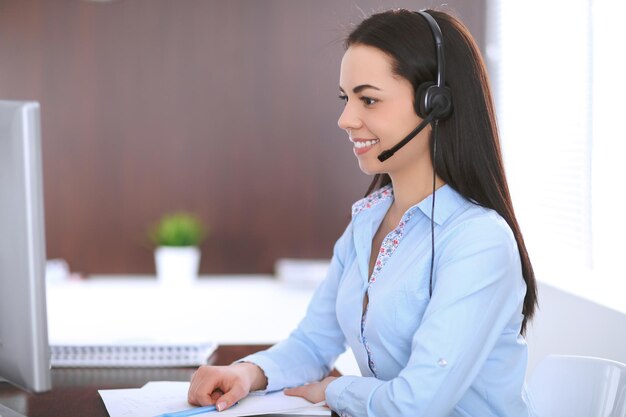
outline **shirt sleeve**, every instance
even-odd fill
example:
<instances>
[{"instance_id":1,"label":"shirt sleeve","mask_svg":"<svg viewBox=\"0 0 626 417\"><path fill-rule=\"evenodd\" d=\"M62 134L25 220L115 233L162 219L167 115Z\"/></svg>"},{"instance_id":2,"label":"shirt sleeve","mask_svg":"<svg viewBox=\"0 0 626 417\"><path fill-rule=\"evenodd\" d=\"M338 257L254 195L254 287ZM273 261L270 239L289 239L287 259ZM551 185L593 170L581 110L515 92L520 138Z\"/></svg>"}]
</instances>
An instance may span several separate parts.
<instances>
[{"instance_id":1,"label":"shirt sleeve","mask_svg":"<svg viewBox=\"0 0 626 417\"><path fill-rule=\"evenodd\" d=\"M501 218L487 217L488 222L478 218L464 225L457 236L446 241L439 249L433 294L420 325L412 337L411 353L406 367L393 380L385 381L370 377L340 377L327 386L326 399L330 407L342 415L379 417L403 415L437 417L449 416L478 374L503 332L519 332L522 306L526 288L523 280L518 249L511 230Z\"/></svg>"},{"instance_id":2,"label":"shirt sleeve","mask_svg":"<svg viewBox=\"0 0 626 417\"><path fill-rule=\"evenodd\" d=\"M336 317L336 298L341 277L343 273L344 265L343 259L352 239L351 234L351 223L335 245L327 276L316 290L308 307L306 315L296 328L287 339L275 345L268 350L250 355L240 360L253 363L260 367L269 381L265 391L274 391L288 387L292 387L323 379L330 371L336 359L346 348L346 341Z\"/></svg>"}]
</instances>

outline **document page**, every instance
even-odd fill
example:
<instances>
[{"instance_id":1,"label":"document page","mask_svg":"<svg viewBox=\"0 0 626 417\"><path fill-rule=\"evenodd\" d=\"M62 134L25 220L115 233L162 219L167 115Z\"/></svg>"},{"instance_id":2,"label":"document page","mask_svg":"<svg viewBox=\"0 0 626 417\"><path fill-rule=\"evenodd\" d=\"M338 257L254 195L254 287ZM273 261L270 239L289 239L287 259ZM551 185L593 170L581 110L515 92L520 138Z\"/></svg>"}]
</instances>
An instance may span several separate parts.
<instances>
[{"instance_id":1,"label":"document page","mask_svg":"<svg viewBox=\"0 0 626 417\"><path fill-rule=\"evenodd\" d=\"M98 390L111 417L155 417L164 413L180 411L193 408L187 401L187 393L189 386L189 382L174 382L161 381L148 383L142 388L132 389ZM197 416L217 415L222 416L251 416L267 414L315 415L323 415L330 416L330 410L321 404L313 404L302 398L286 396L283 391L261 395L251 394L229 409L221 412L208 412Z\"/></svg>"}]
</instances>

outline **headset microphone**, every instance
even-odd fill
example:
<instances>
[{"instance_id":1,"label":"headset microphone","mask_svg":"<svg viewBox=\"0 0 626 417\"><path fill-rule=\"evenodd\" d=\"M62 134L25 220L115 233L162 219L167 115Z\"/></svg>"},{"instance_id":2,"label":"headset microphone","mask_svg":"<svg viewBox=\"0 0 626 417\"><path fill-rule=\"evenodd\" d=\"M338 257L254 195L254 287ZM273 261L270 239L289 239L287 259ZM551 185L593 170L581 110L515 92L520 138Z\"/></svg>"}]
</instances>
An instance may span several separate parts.
<instances>
[{"instance_id":1,"label":"headset microphone","mask_svg":"<svg viewBox=\"0 0 626 417\"><path fill-rule=\"evenodd\" d=\"M380 162L383 162L392 156L400 149L404 146L426 127L429 124L435 120L435 112L431 112L418 126L403 139L397 144L391 148L380 153L377 158L378 158Z\"/></svg>"}]
</instances>

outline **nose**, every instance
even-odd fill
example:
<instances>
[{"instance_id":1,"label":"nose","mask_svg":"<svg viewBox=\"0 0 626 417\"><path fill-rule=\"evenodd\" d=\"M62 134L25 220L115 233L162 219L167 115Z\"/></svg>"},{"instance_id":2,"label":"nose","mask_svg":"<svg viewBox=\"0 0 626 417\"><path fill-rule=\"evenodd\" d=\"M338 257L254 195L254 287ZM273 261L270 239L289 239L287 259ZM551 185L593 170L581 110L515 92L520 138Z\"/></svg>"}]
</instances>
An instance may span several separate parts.
<instances>
[{"instance_id":1,"label":"nose","mask_svg":"<svg viewBox=\"0 0 626 417\"><path fill-rule=\"evenodd\" d=\"M362 122L357 112L353 109L350 102L347 102L338 120L338 125L341 129L346 130L353 130L358 129L362 126Z\"/></svg>"}]
</instances>

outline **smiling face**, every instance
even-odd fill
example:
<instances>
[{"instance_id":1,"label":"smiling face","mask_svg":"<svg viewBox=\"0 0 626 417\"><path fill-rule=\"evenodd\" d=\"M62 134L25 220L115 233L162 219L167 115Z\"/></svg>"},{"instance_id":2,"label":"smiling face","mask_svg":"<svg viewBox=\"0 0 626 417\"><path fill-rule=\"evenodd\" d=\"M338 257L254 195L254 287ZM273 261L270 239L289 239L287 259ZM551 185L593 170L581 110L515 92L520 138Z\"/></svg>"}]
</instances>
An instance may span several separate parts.
<instances>
[{"instance_id":1,"label":"smiling face","mask_svg":"<svg viewBox=\"0 0 626 417\"><path fill-rule=\"evenodd\" d=\"M392 72L393 59L377 48L360 44L354 44L347 49L342 60L340 75L340 96L345 102L345 107L338 121L338 125L347 132L362 171L367 174L387 173L393 178L395 174L427 164L432 169L428 144L430 125L393 156L384 162L380 162L377 157L381 152L394 146L413 130L421 121L414 111L414 94L412 84L408 81Z\"/></svg>"}]
</instances>

